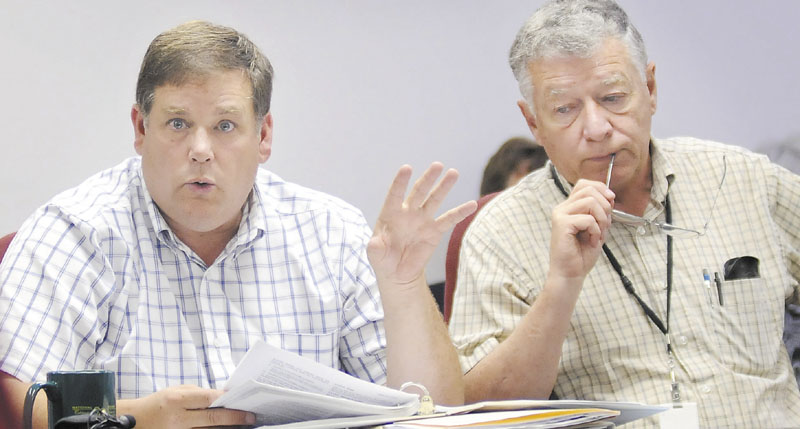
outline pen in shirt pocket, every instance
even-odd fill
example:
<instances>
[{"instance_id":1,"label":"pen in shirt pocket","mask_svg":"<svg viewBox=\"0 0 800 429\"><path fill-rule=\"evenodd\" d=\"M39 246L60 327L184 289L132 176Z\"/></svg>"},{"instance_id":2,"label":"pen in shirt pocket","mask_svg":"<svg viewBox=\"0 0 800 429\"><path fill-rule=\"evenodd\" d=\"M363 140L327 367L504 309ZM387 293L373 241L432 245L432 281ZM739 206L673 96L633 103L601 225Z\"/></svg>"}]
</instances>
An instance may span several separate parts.
<instances>
[{"instance_id":1,"label":"pen in shirt pocket","mask_svg":"<svg viewBox=\"0 0 800 429\"><path fill-rule=\"evenodd\" d=\"M707 296L709 305L713 307L713 294L711 288L711 280L710 275L708 269L703 269L703 281L706 288Z\"/></svg>"},{"instance_id":2,"label":"pen in shirt pocket","mask_svg":"<svg viewBox=\"0 0 800 429\"><path fill-rule=\"evenodd\" d=\"M722 283L720 276L718 272L714 272L714 281L716 285L719 304L721 306L723 306Z\"/></svg>"}]
</instances>

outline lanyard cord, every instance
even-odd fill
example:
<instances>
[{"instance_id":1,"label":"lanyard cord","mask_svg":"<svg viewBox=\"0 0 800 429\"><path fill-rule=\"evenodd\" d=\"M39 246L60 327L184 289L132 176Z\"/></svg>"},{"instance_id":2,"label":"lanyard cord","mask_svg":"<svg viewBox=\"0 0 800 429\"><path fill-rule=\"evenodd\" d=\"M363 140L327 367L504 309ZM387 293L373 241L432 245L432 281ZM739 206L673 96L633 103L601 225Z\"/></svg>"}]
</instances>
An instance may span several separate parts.
<instances>
[{"instance_id":1,"label":"lanyard cord","mask_svg":"<svg viewBox=\"0 0 800 429\"><path fill-rule=\"evenodd\" d=\"M672 247L672 237L667 234L667 293L666 316L666 325L650 307L641 298L636 292L631 281L627 277L622 270L622 268L618 261L606 244L603 244L602 248L612 267L619 277L625 290L633 297L640 306L646 315L667 338L667 348L669 353L672 353L669 337L669 326L673 270ZM568 193L558 178L554 165L551 163L551 173L557 187L564 196L568 198ZM666 196L665 207L666 222L671 224L672 219L669 195Z\"/></svg>"},{"instance_id":2,"label":"lanyard cord","mask_svg":"<svg viewBox=\"0 0 800 429\"><path fill-rule=\"evenodd\" d=\"M663 322L656 314L641 298L636 292L632 283L623 272L621 266L616 258L606 244L603 244L603 250L613 268L618 275L625 289L637 302L648 317L664 335L669 335L669 328L671 297L673 268L672 253L672 237L667 234L667 292L666 315L666 326ZM671 223L671 211L669 195L667 195L665 204L666 218L666 223ZM671 346L668 341L668 351L671 351Z\"/></svg>"},{"instance_id":3,"label":"lanyard cord","mask_svg":"<svg viewBox=\"0 0 800 429\"><path fill-rule=\"evenodd\" d=\"M673 277L672 237L667 234L667 292L666 315L666 326L662 321L655 313L641 298L635 291L632 283L623 272L621 266L616 258L606 244L603 244L603 250L613 268L618 275L625 289L636 301L650 320L665 336L667 349L669 372L671 383L671 396L674 408L681 408L681 396L678 382L677 382L674 369L675 365L669 332L672 283ZM561 183L554 166L551 162L550 167L553 180L560 191L566 198L569 194ZM665 201L665 209L666 223L672 224L672 215L669 195L668 192Z\"/></svg>"}]
</instances>

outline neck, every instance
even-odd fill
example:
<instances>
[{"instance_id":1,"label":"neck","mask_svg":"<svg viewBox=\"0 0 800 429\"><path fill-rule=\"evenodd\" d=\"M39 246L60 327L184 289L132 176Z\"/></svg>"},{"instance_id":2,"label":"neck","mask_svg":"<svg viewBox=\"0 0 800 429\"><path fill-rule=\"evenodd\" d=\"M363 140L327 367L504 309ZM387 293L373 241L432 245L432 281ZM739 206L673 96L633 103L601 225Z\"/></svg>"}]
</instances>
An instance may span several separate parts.
<instances>
[{"instance_id":1,"label":"neck","mask_svg":"<svg viewBox=\"0 0 800 429\"><path fill-rule=\"evenodd\" d=\"M236 229L231 232L225 232L225 233L214 231L206 233L200 233L192 234L188 237L179 236L180 239L200 257L207 266L210 266L223 251L232 237L234 236Z\"/></svg>"},{"instance_id":2,"label":"neck","mask_svg":"<svg viewBox=\"0 0 800 429\"><path fill-rule=\"evenodd\" d=\"M167 221L176 236L202 259L206 266L210 266L222 252L225 248L230 240L234 237L238 229L241 215L232 222L227 223L213 230L200 232L172 225L172 222Z\"/></svg>"},{"instance_id":3,"label":"neck","mask_svg":"<svg viewBox=\"0 0 800 429\"><path fill-rule=\"evenodd\" d=\"M615 209L634 215L643 216L649 202L653 183L651 171L648 164L646 169L643 169L643 173L628 182L626 186L619 186L614 189L616 196L614 206Z\"/></svg>"}]
</instances>

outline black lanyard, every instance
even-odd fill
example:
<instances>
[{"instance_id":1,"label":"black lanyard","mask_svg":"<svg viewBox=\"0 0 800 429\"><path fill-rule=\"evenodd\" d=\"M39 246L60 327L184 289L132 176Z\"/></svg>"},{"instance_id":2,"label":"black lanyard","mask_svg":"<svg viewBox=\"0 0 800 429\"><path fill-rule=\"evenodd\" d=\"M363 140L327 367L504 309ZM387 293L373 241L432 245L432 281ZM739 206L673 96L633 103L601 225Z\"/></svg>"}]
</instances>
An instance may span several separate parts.
<instances>
[{"instance_id":1,"label":"black lanyard","mask_svg":"<svg viewBox=\"0 0 800 429\"><path fill-rule=\"evenodd\" d=\"M667 234L667 292L666 315L666 324L662 321L649 305L642 300L635 290L632 283L623 272L621 266L616 258L606 244L603 244L602 248L612 267L619 277L625 290L634 298L649 319L667 338L667 347L668 353L672 354L671 345L669 339L669 327L672 281L673 268L672 253L672 237ZM559 190L566 197L568 197L568 193L562 184L561 184L554 166L551 162L551 173L554 181ZM671 223L672 219L669 195L667 194L665 205L666 223Z\"/></svg>"},{"instance_id":2,"label":"black lanyard","mask_svg":"<svg viewBox=\"0 0 800 429\"><path fill-rule=\"evenodd\" d=\"M664 334L666 340L669 370L671 381L671 395L674 407L681 407L681 397L679 388L674 371L675 363L669 333L670 310L673 272L672 243L672 237L667 234L667 292L666 315L666 325L655 313L641 298L636 292L632 283L623 272L621 266L616 258L606 244L603 244L602 248L612 267L618 275L623 286L629 295L633 297L642 309L651 322ZM561 183L554 166L551 162L550 166L553 179L560 192L567 198L569 194ZM671 224L672 220L669 192L665 200L665 209L666 223Z\"/></svg>"}]
</instances>

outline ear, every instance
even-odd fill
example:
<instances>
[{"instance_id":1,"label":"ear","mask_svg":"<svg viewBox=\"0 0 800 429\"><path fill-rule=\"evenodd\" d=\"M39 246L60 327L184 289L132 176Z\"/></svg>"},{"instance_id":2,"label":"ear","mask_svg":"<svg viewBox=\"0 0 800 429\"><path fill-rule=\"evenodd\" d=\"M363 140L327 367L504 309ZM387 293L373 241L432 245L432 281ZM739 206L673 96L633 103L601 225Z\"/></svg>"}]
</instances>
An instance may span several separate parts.
<instances>
[{"instance_id":1,"label":"ear","mask_svg":"<svg viewBox=\"0 0 800 429\"><path fill-rule=\"evenodd\" d=\"M528 102L524 100L519 100L517 103L524 118L529 128L537 141L541 141L538 137L538 126L537 121L533 112L532 108Z\"/></svg>"},{"instance_id":2,"label":"ear","mask_svg":"<svg viewBox=\"0 0 800 429\"><path fill-rule=\"evenodd\" d=\"M145 116L137 104L134 104L131 110L131 119L135 134L134 147L137 154L142 155L142 146L144 141L144 137L146 132L145 125Z\"/></svg>"},{"instance_id":3,"label":"ear","mask_svg":"<svg viewBox=\"0 0 800 429\"><path fill-rule=\"evenodd\" d=\"M651 107L651 115L655 114L657 105L657 89L655 75L655 62L650 62L646 68L646 72L647 86L649 94Z\"/></svg>"},{"instance_id":4,"label":"ear","mask_svg":"<svg viewBox=\"0 0 800 429\"><path fill-rule=\"evenodd\" d=\"M270 111L264 117L261 124L260 133L259 150L258 148L259 156L259 163L263 163L267 161L271 155L271 151L273 127L273 119Z\"/></svg>"}]
</instances>

